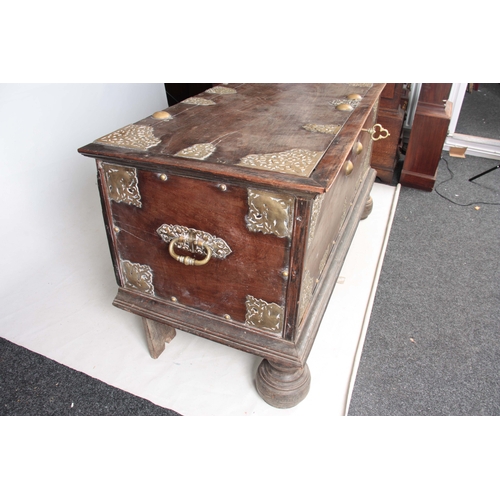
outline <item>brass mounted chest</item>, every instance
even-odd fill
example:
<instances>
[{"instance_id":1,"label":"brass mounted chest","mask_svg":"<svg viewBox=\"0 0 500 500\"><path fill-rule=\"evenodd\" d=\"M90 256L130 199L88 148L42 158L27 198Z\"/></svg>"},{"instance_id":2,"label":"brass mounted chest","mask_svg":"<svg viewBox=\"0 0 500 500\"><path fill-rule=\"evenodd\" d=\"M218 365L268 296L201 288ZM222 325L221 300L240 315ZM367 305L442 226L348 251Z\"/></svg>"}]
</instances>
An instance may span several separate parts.
<instances>
[{"instance_id":1,"label":"brass mounted chest","mask_svg":"<svg viewBox=\"0 0 500 500\"><path fill-rule=\"evenodd\" d=\"M78 150L96 159L104 218L119 291L113 304L143 317L151 353L156 358L177 328L265 358L257 373L257 390L268 403L278 407L292 407L305 397L311 381L306 361L358 222L370 212L369 193L376 174L370 166L372 140L387 132L375 126L377 103L384 84L224 84L113 132Z\"/></svg>"}]
</instances>

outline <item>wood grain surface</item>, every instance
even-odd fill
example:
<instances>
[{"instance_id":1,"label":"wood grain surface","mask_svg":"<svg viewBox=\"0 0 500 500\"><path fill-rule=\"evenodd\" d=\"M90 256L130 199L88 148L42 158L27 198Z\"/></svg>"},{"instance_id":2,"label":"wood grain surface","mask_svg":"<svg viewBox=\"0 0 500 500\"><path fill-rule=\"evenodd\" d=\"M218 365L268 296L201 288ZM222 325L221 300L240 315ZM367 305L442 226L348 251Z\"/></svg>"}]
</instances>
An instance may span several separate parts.
<instances>
[{"instance_id":1,"label":"wood grain surface","mask_svg":"<svg viewBox=\"0 0 500 500\"><path fill-rule=\"evenodd\" d=\"M122 203L111 202L112 225L120 230L115 234L117 259L148 265L152 269L155 295L165 299L176 298L179 303L220 316L228 314L236 321L244 323L246 311L245 306L246 295L251 295L269 302L284 306L287 282L282 273L288 266L290 239L248 231L245 220L248 213L247 190L229 185L225 191L221 191L218 183L174 176L169 176L167 181L163 181L153 172L137 171L142 204L141 208ZM209 233L224 240L233 252L224 259L212 258L206 265L198 267L184 265L169 256L168 246L157 233L157 229L164 224L180 225ZM191 255L180 250L179 254Z\"/></svg>"},{"instance_id":2,"label":"wood grain surface","mask_svg":"<svg viewBox=\"0 0 500 500\"><path fill-rule=\"evenodd\" d=\"M253 182L273 188L319 193L329 189L350 150L352 139L364 122L383 89L385 84L374 84L368 87L348 84L232 84L226 86L236 89L236 94L219 95L203 93L198 96L216 103L209 106L193 105L182 102L168 108L172 120L157 120L150 116L135 123L152 127L159 144L143 151L130 149L94 142L79 149L80 153L97 158L119 160L123 163L159 171L167 165L171 171L198 177L213 174L221 180L244 183ZM304 149L321 153L321 159L310 176L305 178L287 173L255 169L238 165L241 159L250 154L266 154L287 151L293 149ZM184 158L175 155L191 145L210 143L217 148L209 157L203 160ZM352 93L359 93L363 98L353 111L339 111L332 103L336 99L345 99ZM306 130L302 127L309 123L342 125L341 132L335 136Z\"/></svg>"}]
</instances>

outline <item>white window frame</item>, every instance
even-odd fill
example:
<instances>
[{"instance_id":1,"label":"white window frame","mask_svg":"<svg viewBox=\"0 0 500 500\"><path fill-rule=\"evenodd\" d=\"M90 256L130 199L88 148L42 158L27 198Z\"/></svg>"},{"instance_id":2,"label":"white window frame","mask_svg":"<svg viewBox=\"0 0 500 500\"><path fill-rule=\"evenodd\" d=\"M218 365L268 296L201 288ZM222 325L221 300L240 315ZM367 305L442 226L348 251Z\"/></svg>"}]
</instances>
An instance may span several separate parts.
<instances>
[{"instance_id":1,"label":"white window frame","mask_svg":"<svg viewBox=\"0 0 500 500\"><path fill-rule=\"evenodd\" d=\"M450 147L467 147L466 155L476 156L493 159L500 159L500 140L473 136L457 133L455 132L468 83L457 83L452 85L450 93L449 100L453 103L452 114L447 137L444 144L443 150L449 151Z\"/></svg>"}]
</instances>

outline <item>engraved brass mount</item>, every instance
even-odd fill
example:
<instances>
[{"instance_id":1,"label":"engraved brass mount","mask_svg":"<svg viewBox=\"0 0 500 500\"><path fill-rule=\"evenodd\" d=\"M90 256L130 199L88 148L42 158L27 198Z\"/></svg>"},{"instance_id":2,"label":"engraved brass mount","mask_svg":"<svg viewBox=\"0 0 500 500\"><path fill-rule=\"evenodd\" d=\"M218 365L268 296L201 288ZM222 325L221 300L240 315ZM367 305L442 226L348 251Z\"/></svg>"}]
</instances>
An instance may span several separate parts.
<instances>
[{"instance_id":1,"label":"engraved brass mount","mask_svg":"<svg viewBox=\"0 0 500 500\"><path fill-rule=\"evenodd\" d=\"M147 265L137 263L133 263L127 260L123 260L121 263L121 267L123 274L124 286L130 289L149 294L154 295L153 276L152 269Z\"/></svg>"},{"instance_id":2,"label":"engraved brass mount","mask_svg":"<svg viewBox=\"0 0 500 500\"><path fill-rule=\"evenodd\" d=\"M169 252L172 257L179 262L188 265L201 266L207 264L212 257L219 259L225 259L232 251L228 244L222 239L202 231L177 225L164 224L157 229L158 235L167 243L169 243ZM196 255L203 256L203 259L196 259L192 257L178 255L175 251L176 248L188 251Z\"/></svg>"},{"instance_id":3,"label":"engraved brass mount","mask_svg":"<svg viewBox=\"0 0 500 500\"><path fill-rule=\"evenodd\" d=\"M136 169L132 167L126 167L104 163L103 162L102 166L106 181L109 198L115 202L119 203L123 203L141 208L142 207L141 198L138 185L138 179Z\"/></svg>"},{"instance_id":4,"label":"engraved brass mount","mask_svg":"<svg viewBox=\"0 0 500 500\"><path fill-rule=\"evenodd\" d=\"M285 195L249 188L248 191L248 201L249 211L246 218L247 228L253 232L261 232L265 234L273 234L281 238L290 237L292 233L293 229L294 204L295 200L292 196Z\"/></svg>"},{"instance_id":5,"label":"engraved brass mount","mask_svg":"<svg viewBox=\"0 0 500 500\"><path fill-rule=\"evenodd\" d=\"M282 331L283 327L284 309L276 303L268 303L261 299L248 295L246 298L246 315L245 324L266 330L274 333L278 333Z\"/></svg>"}]
</instances>

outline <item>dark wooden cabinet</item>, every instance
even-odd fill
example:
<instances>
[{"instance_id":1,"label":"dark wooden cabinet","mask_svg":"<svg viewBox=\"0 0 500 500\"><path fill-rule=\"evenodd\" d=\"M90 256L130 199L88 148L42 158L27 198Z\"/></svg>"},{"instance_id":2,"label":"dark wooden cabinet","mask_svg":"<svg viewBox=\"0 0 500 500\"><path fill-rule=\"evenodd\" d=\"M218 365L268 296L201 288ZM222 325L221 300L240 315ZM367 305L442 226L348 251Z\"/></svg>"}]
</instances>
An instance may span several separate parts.
<instances>
[{"instance_id":1,"label":"dark wooden cabinet","mask_svg":"<svg viewBox=\"0 0 500 500\"><path fill-rule=\"evenodd\" d=\"M199 94L212 87L214 85L211 83L164 83L165 90L166 92L168 105L172 106L188 98Z\"/></svg>"},{"instance_id":2,"label":"dark wooden cabinet","mask_svg":"<svg viewBox=\"0 0 500 500\"><path fill-rule=\"evenodd\" d=\"M452 103L448 99L452 84L446 83L432 84L427 82L422 85L410 135L400 179L400 185L430 191L434 188L438 166L441 156L443 147L447 134L452 112Z\"/></svg>"},{"instance_id":3,"label":"dark wooden cabinet","mask_svg":"<svg viewBox=\"0 0 500 500\"><path fill-rule=\"evenodd\" d=\"M381 95L379 104L378 117L377 121L391 134L387 139L374 142L372 156L372 167L377 171L377 176L383 183L390 184L394 184L397 180L397 165L400 158L400 150L402 143L402 136L407 100L406 84L402 83L387 83Z\"/></svg>"},{"instance_id":4,"label":"dark wooden cabinet","mask_svg":"<svg viewBox=\"0 0 500 500\"><path fill-rule=\"evenodd\" d=\"M175 328L263 357L256 376L256 388L267 403L282 408L294 406L306 396L311 382L307 359L357 225L371 210L370 191L376 176L370 162L373 141L368 131L376 120L376 106L384 84L230 84L214 86L205 92L109 134L78 150L83 154L95 158L106 228L118 286L114 305L143 317L151 355L156 358L175 334Z\"/></svg>"}]
</instances>

